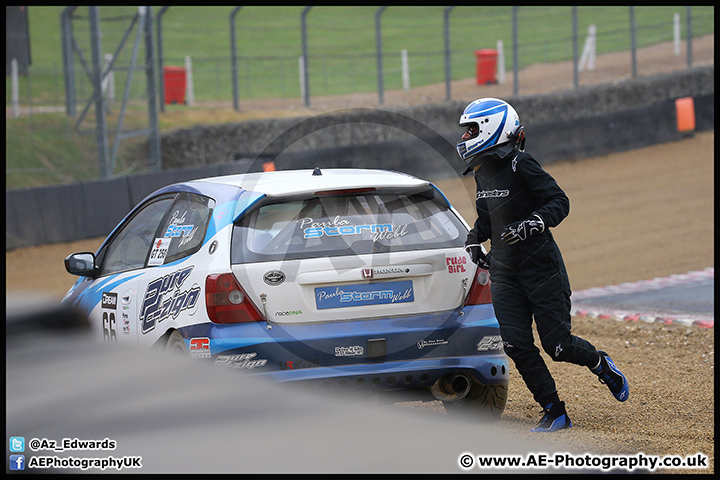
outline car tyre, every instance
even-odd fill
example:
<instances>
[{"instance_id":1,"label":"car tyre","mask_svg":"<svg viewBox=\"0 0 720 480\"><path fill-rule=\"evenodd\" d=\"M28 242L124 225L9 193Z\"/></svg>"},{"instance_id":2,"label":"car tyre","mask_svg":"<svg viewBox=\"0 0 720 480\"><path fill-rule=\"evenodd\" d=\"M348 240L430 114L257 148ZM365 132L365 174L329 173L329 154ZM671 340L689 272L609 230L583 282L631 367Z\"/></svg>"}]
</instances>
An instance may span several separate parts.
<instances>
[{"instance_id":1,"label":"car tyre","mask_svg":"<svg viewBox=\"0 0 720 480\"><path fill-rule=\"evenodd\" d=\"M181 334L177 331L173 331L169 336L165 347L165 351L175 355L175 354L187 357L189 356L189 352L186 344L184 339Z\"/></svg>"},{"instance_id":2,"label":"car tyre","mask_svg":"<svg viewBox=\"0 0 720 480\"><path fill-rule=\"evenodd\" d=\"M479 382L474 376L470 375L472 382L469 393L463 398L455 401L442 401L448 415L455 416L460 416L460 415L480 421L493 420L500 418L507 404L508 392L508 385L486 385Z\"/></svg>"}]
</instances>

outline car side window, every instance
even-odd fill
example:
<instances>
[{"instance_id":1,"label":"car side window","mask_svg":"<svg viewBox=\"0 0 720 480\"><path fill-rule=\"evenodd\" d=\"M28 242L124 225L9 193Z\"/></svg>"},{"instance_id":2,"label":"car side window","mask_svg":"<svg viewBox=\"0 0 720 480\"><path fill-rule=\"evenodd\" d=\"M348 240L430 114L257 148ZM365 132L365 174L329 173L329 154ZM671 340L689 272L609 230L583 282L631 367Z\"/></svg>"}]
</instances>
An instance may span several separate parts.
<instances>
[{"instance_id":1,"label":"car side window","mask_svg":"<svg viewBox=\"0 0 720 480\"><path fill-rule=\"evenodd\" d=\"M125 223L106 247L102 264L100 275L106 275L144 267L152 243L159 225L171 204L175 195L162 198L151 202L142 208L129 220Z\"/></svg>"},{"instance_id":2,"label":"car side window","mask_svg":"<svg viewBox=\"0 0 720 480\"><path fill-rule=\"evenodd\" d=\"M173 262L195 253L202 245L215 203L212 199L200 195L188 193L180 193L162 222L158 234L158 238L154 239L155 245L166 244L160 258L151 255L148 265L158 265Z\"/></svg>"}]
</instances>

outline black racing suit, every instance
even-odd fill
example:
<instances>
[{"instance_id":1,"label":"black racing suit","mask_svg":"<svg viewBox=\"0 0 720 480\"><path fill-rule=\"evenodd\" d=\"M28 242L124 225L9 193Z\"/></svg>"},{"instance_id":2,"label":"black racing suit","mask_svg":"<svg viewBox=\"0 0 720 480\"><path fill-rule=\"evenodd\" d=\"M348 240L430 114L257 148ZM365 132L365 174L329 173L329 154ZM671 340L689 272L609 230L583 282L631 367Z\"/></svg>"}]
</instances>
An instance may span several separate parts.
<instances>
[{"instance_id":1,"label":"black racing suit","mask_svg":"<svg viewBox=\"0 0 720 480\"><path fill-rule=\"evenodd\" d=\"M467 244L478 244L491 239L491 249L487 257L490 273L492 298L506 352L511 359L537 402L542 406L559 401L554 380L534 343L532 324L534 318L544 351L554 360L592 367L597 365L599 356L594 346L585 340L571 334L571 289L561 253L549 229L558 225L569 214L569 199L556 182L531 155L516 150L503 158L491 157L484 159L475 170L477 189L476 205L478 218L468 236ZM512 245L505 243L500 237L506 225L529 218L538 214L544 223L544 230Z\"/></svg>"}]
</instances>

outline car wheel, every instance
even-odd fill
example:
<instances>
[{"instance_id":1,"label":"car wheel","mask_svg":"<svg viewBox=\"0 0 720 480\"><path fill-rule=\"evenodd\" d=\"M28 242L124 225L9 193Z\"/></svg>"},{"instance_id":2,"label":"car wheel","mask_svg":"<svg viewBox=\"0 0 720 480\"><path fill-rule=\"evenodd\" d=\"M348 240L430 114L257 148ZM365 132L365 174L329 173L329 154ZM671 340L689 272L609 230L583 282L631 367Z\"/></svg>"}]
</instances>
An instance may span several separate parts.
<instances>
[{"instance_id":1,"label":"car wheel","mask_svg":"<svg viewBox=\"0 0 720 480\"><path fill-rule=\"evenodd\" d=\"M455 401L442 401L448 415L456 416L461 415L480 421L498 419L504 410L507 402L508 392L508 385L486 385L482 384L472 375L472 382L469 393L463 398Z\"/></svg>"},{"instance_id":2,"label":"car wheel","mask_svg":"<svg viewBox=\"0 0 720 480\"><path fill-rule=\"evenodd\" d=\"M171 335L168 338L165 348L166 351L171 353L176 354L187 357L189 353L184 339L179 332L173 331Z\"/></svg>"}]
</instances>

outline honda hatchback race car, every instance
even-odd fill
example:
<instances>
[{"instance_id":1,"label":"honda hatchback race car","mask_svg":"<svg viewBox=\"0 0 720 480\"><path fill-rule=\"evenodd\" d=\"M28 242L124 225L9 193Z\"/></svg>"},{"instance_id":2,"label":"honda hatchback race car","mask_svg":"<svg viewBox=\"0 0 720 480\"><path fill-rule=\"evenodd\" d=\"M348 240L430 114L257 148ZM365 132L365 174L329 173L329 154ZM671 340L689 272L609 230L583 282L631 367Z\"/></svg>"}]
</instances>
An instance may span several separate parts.
<instances>
[{"instance_id":1,"label":"honda hatchback race car","mask_svg":"<svg viewBox=\"0 0 720 480\"><path fill-rule=\"evenodd\" d=\"M321 382L351 389L427 389L452 412L470 410L500 416L506 404L509 368L491 301L488 271L477 268L464 248L468 225L434 184L406 174L379 170L319 169L265 172L209 178L174 184L155 191L136 206L108 236L96 253L75 253L64 259L67 271L80 277L62 300L87 313L97 337L107 342L156 346L225 368L247 371L281 382Z\"/></svg>"}]
</instances>

